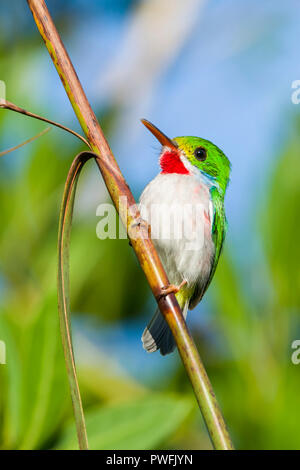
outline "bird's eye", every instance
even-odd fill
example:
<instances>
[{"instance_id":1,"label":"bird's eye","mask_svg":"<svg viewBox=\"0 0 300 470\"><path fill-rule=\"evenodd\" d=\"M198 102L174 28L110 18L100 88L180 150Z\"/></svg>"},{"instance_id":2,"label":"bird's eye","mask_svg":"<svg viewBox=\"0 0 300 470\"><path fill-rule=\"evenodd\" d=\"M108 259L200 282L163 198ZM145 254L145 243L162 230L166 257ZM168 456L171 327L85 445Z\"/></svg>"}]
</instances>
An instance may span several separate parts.
<instances>
[{"instance_id":1,"label":"bird's eye","mask_svg":"<svg viewBox=\"0 0 300 470\"><path fill-rule=\"evenodd\" d=\"M199 147L195 149L194 154L195 158L199 161L205 161L207 157L207 153L205 148L201 147Z\"/></svg>"}]
</instances>

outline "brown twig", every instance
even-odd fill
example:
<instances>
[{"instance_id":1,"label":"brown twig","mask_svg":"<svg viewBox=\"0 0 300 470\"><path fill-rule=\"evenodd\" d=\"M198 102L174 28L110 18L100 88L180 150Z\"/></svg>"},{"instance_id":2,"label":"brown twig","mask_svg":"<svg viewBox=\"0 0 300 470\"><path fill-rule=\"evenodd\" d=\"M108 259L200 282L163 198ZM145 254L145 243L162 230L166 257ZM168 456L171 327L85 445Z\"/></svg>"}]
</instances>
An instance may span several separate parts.
<instances>
[{"instance_id":1,"label":"brown twig","mask_svg":"<svg viewBox=\"0 0 300 470\"><path fill-rule=\"evenodd\" d=\"M50 131L52 127L48 127L36 135L30 138L15 146L0 152L0 157L1 157L18 149L44 135Z\"/></svg>"},{"instance_id":2,"label":"brown twig","mask_svg":"<svg viewBox=\"0 0 300 470\"><path fill-rule=\"evenodd\" d=\"M30 117L37 119L50 124L68 132L80 139L82 141L90 148L90 145L88 141L82 136L76 132L69 128L57 122L53 121L41 116L28 111L24 109L19 107L12 103L3 99L0 99L0 108L10 110L24 115Z\"/></svg>"},{"instance_id":3,"label":"brown twig","mask_svg":"<svg viewBox=\"0 0 300 470\"><path fill-rule=\"evenodd\" d=\"M96 160L112 199L126 227L132 245L161 311L171 329L178 347L179 352L191 382L210 435L213 444L216 449L233 449L232 444L223 418L209 380L194 343L189 332L174 294L162 298L161 294L163 287L169 284L168 279L151 240L147 236L148 232L142 224L137 225L140 218L138 210L131 192L117 164L94 113L91 108L80 82L47 8L44 0L27 0L35 21L63 84L77 117L93 151L99 156ZM135 236L132 236L132 228L133 224ZM127 220L124 214L128 215Z\"/></svg>"}]
</instances>

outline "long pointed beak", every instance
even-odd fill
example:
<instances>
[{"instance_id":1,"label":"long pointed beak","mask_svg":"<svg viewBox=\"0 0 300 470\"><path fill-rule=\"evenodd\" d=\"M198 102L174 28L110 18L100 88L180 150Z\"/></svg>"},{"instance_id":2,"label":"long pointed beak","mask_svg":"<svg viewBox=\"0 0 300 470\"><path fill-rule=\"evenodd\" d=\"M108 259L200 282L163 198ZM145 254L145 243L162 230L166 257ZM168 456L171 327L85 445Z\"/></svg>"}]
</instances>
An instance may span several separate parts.
<instances>
[{"instance_id":1,"label":"long pointed beak","mask_svg":"<svg viewBox=\"0 0 300 470\"><path fill-rule=\"evenodd\" d=\"M167 146L174 149L177 149L178 147L177 143L173 141L168 137L153 124L149 121L145 119L141 119L141 121L147 128L157 139L163 146Z\"/></svg>"}]
</instances>

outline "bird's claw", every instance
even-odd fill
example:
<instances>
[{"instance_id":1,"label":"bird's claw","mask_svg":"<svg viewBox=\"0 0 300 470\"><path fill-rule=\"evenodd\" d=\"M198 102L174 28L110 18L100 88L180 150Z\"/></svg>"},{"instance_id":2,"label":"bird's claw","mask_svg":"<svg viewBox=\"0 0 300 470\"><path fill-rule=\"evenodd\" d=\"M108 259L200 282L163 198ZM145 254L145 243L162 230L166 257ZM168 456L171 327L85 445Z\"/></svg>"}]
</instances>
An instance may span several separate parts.
<instances>
[{"instance_id":1,"label":"bird's claw","mask_svg":"<svg viewBox=\"0 0 300 470\"><path fill-rule=\"evenodd\" d=\"M161 292L158 298L158 300L160 300L170 294L175 294L179 292L183 286L187 284L187 282L188 281L184 280L179 284L181 285L177 286L173 284L169 284L168 286L164 286L161 290Z\"/></svg>"},{"instance_id":2,"label":"bird's claw","mask_svg":"<svg viewBox=\"0 0 300 470\"><path fill-rule=\"evenodd\" d=\"M131 229L134 230L137 226L138 228L143 230L143 234L144 238L150 238L151 238L151 226L147 223L148 222L140 217L138 217L135 222L131 225ZM147 236L145 237L145 235L147 232Z\"/></svg>"}]
</instances>

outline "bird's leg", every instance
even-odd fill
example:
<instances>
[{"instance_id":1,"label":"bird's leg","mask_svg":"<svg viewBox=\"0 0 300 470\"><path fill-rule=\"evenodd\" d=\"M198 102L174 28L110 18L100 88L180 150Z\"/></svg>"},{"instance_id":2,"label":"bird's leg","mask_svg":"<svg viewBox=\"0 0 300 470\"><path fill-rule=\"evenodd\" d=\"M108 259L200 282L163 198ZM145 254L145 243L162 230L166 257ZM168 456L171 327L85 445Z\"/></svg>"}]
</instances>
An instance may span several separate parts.
<instances>
[{"instance_id":1,"label":"bird's leg","mask_svg":"<svg viewBox=\"0 0 300 470\"><path fill-rule=\"evenodd\" d=\"M187 284L187 280L183 280L180 284L181 285L177 286L173 284L169 284L168 286L164 286L161 290L161 294L159 296L158 300L161 300L161 298L165 298L168 295L173 293L175 294L179 292L183 286Z\"/></svg>"}]
</instances>

